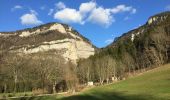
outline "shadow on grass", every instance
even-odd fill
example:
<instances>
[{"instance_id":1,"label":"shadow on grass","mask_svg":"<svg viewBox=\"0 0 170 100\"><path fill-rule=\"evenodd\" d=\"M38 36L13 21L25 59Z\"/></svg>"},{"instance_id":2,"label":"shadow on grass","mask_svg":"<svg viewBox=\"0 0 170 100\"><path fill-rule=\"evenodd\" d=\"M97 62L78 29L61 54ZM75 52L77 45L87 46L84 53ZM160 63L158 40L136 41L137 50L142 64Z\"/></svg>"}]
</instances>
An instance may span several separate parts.
<instances>
[{"instance_id":1,"label":"shadow on grass","mask_svg":"<svg viewBox=\"0 0 170 100\"><path fill-rule=\"evenodd\" d=\"M100 92L101 93L94 93L90 94L78 95L67 97L62 98L61 100L162 100L164 99L157 98L150 95L125 95L125 94L121 92L117 93L118 92L114 93L116 92L109 93L111 92L107 93L108 92L104 93Z\"/></svg>"},{"instance_id":2,"label":"shadow on grass","mask_svg":"<svg viewBox=\"0 0 170 100\"><path fill-rule=\"evenodd\" d=\"M161 98L150 96L152 95L140 94L141 95L135 94L131 95L129 94L128 96L126 92L90 92L92 93L77 95L67 97L64 97L59 99L55 98L58 96L46 96L38 97L22 98L16 100L169 100L166 98Z\"/></svg>"},{"instance_id":3,"label":"shadow on grass","mask_svg":"<svg viewBox=\"0 0 170 100\"><path fill-rule=\"evenodd\" d=\"M12 99L10 100L56 100L56 97L54 96L34 96L32 97L25 97Z\"/></svg>"}]
</instances>

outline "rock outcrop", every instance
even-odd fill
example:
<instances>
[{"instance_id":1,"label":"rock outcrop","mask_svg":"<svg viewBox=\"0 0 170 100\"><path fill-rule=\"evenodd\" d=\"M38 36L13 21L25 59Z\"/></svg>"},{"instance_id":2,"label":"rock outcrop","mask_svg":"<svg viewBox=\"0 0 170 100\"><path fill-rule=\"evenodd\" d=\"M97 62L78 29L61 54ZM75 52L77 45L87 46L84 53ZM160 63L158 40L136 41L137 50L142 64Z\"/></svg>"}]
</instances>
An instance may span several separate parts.
<instances>
[{"instance_id":1,"label":"rock outcrop","mask_svg":"<svg viewBox=\"0 0 170 100\"><path fill-rule=\"evenodd\" d=\"M34 53L50 51L50 50L61 51L61 55L65 60L66 61L71 61L75 63L76 63L77 60L81 58L87 58L95 53L95 47L90 43L88 39L85 38L81 35L75 30L72 27L65 24L55 23L50 23L48 24L47 24L32 28L28 29L21 30L13 32L0 32L0 42L1 42L0 46L0 50L6 50L10 52L14 52L24 54L30 54Z\"/></svg>"}]
</instances>

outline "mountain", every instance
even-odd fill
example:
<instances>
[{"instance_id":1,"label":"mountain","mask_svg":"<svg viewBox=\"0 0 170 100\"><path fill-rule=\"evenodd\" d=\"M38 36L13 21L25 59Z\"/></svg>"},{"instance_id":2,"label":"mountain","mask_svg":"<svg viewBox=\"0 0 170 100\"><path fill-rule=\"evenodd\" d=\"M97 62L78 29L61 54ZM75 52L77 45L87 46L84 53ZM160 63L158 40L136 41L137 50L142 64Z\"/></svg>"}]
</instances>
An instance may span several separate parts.
<instances>
[{"instance_id":1,"label":"mountain","mask_svg":"<svg viewBox=\"0 0 170 100\"><path fill-rule=\"evenodd\" d=\"M80 82L84 83L87 80L91 80L99 82L101 84L105 83L104 82L108 83L110 79L114 80L114 81L126 79L128 76L135 75L136 73L145 71L160 66L164 64L170 63L170 12L164 12L150 17L146 23L138 28L135 29L123 34L122 36L115 38L114 42L107 46L107 47L99 49L95 54L87 59L83 60L78 63L78 68L80 68L80 72L82 70L81 74L78 76L81 77ZM83 73L86 74L87 72L87 76L80 75Z\"/></svg>"},{"instance_id":2,"label":"mountain","mask_svg":"<svg viewBox=\"0 0 170 100\"><path fill-rule=\"evenodd\" d=\"M32 91L34 95L35 94L62 92L66 91L71 92L79 91L82 85L86 86L89 82L97 85L101 85L106 84L120 80L124 80L127 78L137 74L154 68L170 62L170 12L164 12L150 17L146 23L138 28L125 33L120 37L115 38L114 42L104 48L99 49L92 45L89 40L85 38L75 30L71 27L65 24L57 23L50 23L32 28L17 31L13 32L0 32L0 73L0 92L3 93L9 92L13 93L18 92Z\"/></svg>"},{"instance_id":3,"label":"mountain","mask_svg":"<svg viewBox=\"0 0 170 100\"><path fill-rule=\"evenodd\" d=\"M88 39L84 37L75 30L72 27L65 24L57 23L49 23L43 25L32 28L25 29L12 32L0 32L0 50L3 51L7 50L6 51L19 53L24 54L34 54L40 52L42 52L53 51L53 53L55 53L54 51L56 51L60 53L60 54L65 60L66 61L71 61L75 63L76 61L77 60L81 58L87 58L91 55L94 55L96 47L92 45Z\"/></svg>"},{"instance_id":4,"label":"mountain","mask_svg":"<svg viewBox=\"0 0 170 100\"><path fill-rule=\"evenodd\" d=\"M105 48L102 48L99 53L107 52L112 55L118 59L124 60L124 54L127 54L131 56L138 67L147 67L151 66L164 64L170 62L170 12L164 12L150 17L146 23L138 28L123 34L122 36L115 38L114 42L109 45Z\"/></svg>"}]
</instances>

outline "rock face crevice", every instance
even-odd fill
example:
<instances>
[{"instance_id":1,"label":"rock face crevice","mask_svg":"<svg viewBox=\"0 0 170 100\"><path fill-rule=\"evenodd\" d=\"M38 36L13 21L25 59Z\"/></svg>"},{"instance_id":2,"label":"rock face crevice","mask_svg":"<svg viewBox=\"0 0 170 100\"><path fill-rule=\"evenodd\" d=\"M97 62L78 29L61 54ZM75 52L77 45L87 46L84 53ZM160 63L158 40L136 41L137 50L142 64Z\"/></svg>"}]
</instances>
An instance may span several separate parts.
<instances>
[{"instance_id":1,"label":"rock face crevice","mask_svg":"<svg viewBox=\"0 0 170 100\"><path fill-rule=\"evenodd\" d=\"M9 52L13 52L23 54L29 54L33 53L44 52L52 50L62 51L63 50L65 52L61 52L60 55L64 58L66 62L69 61L76 63L77 60L83 58L87 58L95 53L95 47L90 43L88 39L85 38L81 35L75 30L71 27L67 25L58 23L51 23L47 24L32 28L23 30L21 30L14 32L0 32L0 41L4 43L0 44L0 50L8 50Z\"/></svg>"}]
</instances>

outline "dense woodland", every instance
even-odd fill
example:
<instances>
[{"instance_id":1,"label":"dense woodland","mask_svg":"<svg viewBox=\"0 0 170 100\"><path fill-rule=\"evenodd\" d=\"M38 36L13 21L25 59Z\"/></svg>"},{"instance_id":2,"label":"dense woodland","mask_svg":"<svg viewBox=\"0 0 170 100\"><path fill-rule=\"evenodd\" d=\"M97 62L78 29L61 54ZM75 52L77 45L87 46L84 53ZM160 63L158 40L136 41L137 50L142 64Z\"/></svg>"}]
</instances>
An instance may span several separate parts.
<instances>
[{"instance_id":1,"label":"dense woodland","mask_svg":"<svg viewBox=\"0 0 170 100\"><path fill-rule=\"evenodd\" d=\"M116 39L115 39L114 43L105 48L99 49L94 56L92 56L87 59L81 59L77 61L77 65L70 62L65 63L64 59L56 53L46 52L42 52L34 54L26 54L28 55L10 53L4 50L0 52L0 93L11 93L31 91L35 93L53 93L66 91L73 92L78 91L83 87L88 85L86 84L90 81L94 82L95 85L101 85L110 83L118 80L122 80L129 76L146 70L151 69L157 66L170 62L170 22L169 17L166 21L154 23L151 25L146 24L135 30L131 31ZM140 30L145 30L140 34L135 36L133 42L130 35Z\"/></svg>"},{"instance_id":2,"label":"dense woodland","mask_svg":"<svg viewBox=\"0 0 170 100\"><path fill-rule=\"evenodd\" d=\"M55 54L46 53L42 52L44 53L32 54L26 56L24 55L20 55L11 53L7 55L1 59L2 63L1 64L1 88L1 92L6 92L4 93L11 92L15 92L13 93L20 92L24 92L29 91L45 93L59 92L68 90L72 90L75 85L74 83L77 78L76 79L75 70L75 66L71 63L65 63L64 59L63 59Z\"/></svg>"}]
</instances>

